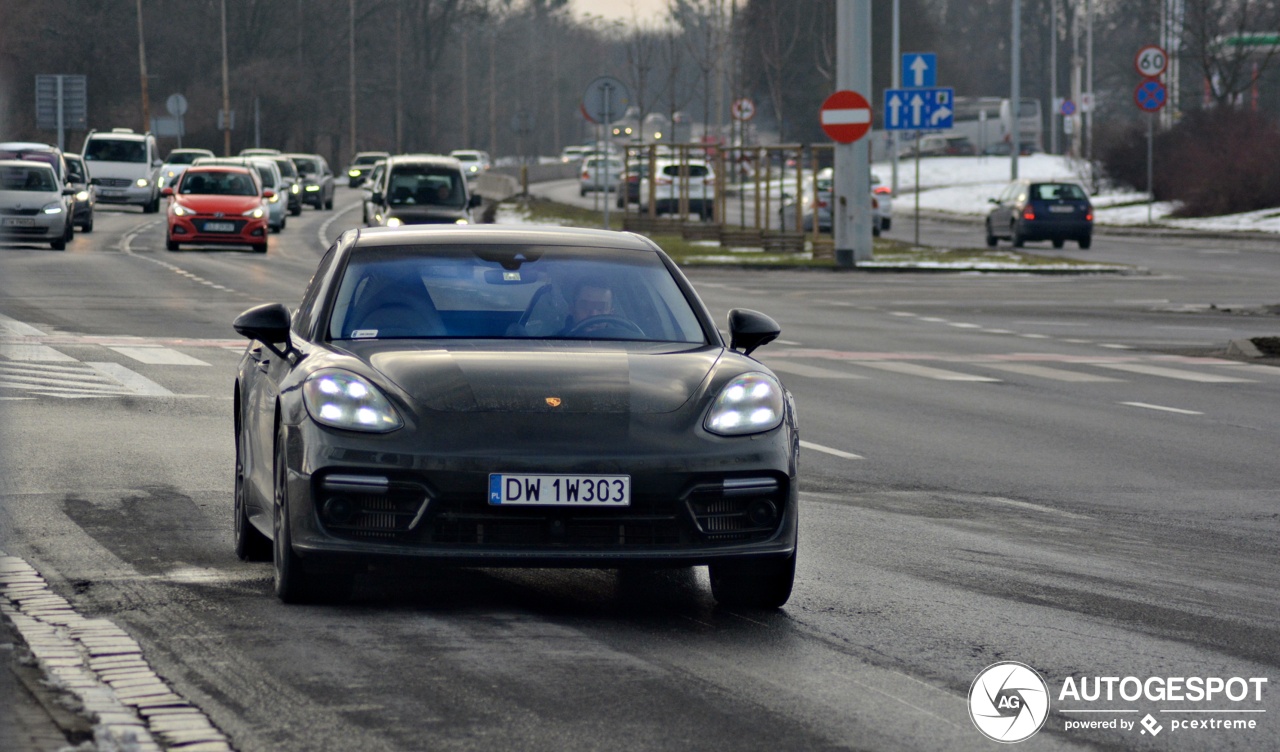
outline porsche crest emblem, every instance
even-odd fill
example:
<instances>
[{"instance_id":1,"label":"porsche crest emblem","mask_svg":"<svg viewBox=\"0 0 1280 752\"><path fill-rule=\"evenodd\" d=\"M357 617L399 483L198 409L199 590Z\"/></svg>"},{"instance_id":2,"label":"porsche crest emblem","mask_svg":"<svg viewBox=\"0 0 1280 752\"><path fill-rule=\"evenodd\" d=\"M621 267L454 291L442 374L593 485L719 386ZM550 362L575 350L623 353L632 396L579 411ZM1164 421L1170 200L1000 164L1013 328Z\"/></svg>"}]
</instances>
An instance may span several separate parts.
<instances>
[{"instance_id":1,"label":"porsche crest emblem","mask_svg":"<svg viewBox=\"0 0 1280 752\"><path fill-rule=\"evenodd\" d=\"M545 400L546 404L551 407L559 407L562 403L561 398L557 397L546 397Z\"/></svg>"}]
</instances>

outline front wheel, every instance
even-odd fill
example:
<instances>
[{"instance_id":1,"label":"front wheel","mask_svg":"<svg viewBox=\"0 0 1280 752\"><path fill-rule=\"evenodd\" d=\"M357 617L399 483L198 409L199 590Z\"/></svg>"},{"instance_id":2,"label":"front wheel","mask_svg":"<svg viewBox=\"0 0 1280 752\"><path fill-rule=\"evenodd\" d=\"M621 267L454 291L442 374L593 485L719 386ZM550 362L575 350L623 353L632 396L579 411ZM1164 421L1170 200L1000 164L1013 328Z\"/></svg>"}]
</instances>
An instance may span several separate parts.
<instances>
[{"instance_id":1,"label":"front wheel","mask_svg":"<svg viewBox=\"0 0 1280 752\"><path fill-rule=\"evenodd\" d=\"M996 247L998 243L998 238L993 234L990 222L987 222L986 227L986 246L990 248Z\"/></svg>"},{"instance_id":2,"label":"front wheel","mask_svg":"<svg viewBox=\"0 0 1280 752\"><path fill-rule=\"evenodd\" d=\"M261 243L252 245L252 250L256 253L263 254L267 253L268 248L267 243Z\"/></svg>"},{"instance_id":3,"label":"front wheel","mask_svg":"<svg viewBox=\"0 0 1280 752\"><path fill-rule=\"evenodd\" d=\"M233 503L234 525L234 549L237 557L243 561L266 561L272 558L271 541L253 526L249 520L246 506L247 482L245 466L245 456L247 452L245 445L244 430L243 426L236 434L236 455L234 497Z\"/></svg>"},{"instance_id":4,"label":"front wheel","mask_svg":"<svg viewBox=\"0 0 1280 752\"><path fill-rule=\"evenodd\" d=\"M349 595L353 577L349 574L326 577L323 582L314 574L304 571L300 557L293 551L289 518L289 497L284 430L277 433L274 466L273 536L272 553L274 576L274 586L277 597L284 603L293 604L342 599Z\"/></svg>"},{"instance_id":5,"label":"front wheel","mask_svg":"<svg viewBox=\"0 0 1280 752\"><path fill-rule=\"evenodd\" d=\"M1079 248L1083 250L1089 249L1091 246L1091 235L1081 237L1078 241Z\"/></svg>"},{"instance_id":6,"label":"front wheel","mask_svg":"<svg viewBox=\"0 0 1280 752\"><path fill-rule=\"evenodd\" d=\"M330 211L333 209L334 201L333 196L331 195L324 203L324 208L326 211Z\"/></svg>"},{"instance_id":7,"label":"front wheel","mask_svg":"<svg viewBox=\"0 0 1280 752\"><path fill-rule=\"evenodd\" d=\"M302 206L300 202L290 207L290 216L300 216L302 213Z\"/></svg>"},{"instance_id":8,"label":"front wheel","mask_svg":"<svg viewBox=\"0 0 1280 752\"><path fill-rule=\"evenodd\" d=\"M713 597L723 606L763 609L776 609L784 605L789 598L793 588L796 560L796 552L786 559L764 559L713 564L709 568Z\"/></svg>"},{"instance_id":9,"label":"front wheel","mask_svg":"<svg viewBox=\"0 0 1280 752\"><path fill-rule=\"evenodd\" d=\"M179 243L171 239L166 239L166 249L169 251L178 251L180 246Z\"/></svg>"}]
</instances>

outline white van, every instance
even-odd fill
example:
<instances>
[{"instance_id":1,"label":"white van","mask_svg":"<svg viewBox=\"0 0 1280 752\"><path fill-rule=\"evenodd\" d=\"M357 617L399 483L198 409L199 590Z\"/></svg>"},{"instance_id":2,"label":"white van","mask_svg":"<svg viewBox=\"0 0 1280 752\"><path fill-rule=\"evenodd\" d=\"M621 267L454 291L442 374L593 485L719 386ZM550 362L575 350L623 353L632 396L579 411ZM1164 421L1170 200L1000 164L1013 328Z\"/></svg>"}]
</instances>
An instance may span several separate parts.
<instances>
[{"instance_id":1,"label":"white van","mask_svg":"<svg viewBox=\"0 0 1280 752\"><path fill-rule=\"evenodd\" d=\"M158 213L160 203L159 170L162 165L155 138L149 133L139 134L128 128L115 128L108 132L91 131L86 138L82 152L97 190L97 202L102 203L133 204L142 206L145 213Z\"/></svg>"}]
</instances>

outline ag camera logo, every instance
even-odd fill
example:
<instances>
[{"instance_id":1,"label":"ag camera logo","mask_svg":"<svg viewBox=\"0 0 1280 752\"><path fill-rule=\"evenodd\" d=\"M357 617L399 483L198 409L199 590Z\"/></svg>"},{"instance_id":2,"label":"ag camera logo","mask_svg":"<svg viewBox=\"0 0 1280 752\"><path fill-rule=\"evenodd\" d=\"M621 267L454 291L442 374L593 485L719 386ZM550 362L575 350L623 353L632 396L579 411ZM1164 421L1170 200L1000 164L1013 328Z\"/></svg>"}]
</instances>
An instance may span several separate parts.
<instances>
[{"instance_id":1,"label":"ag camera logo","mask_svg":"<svg viewBox=\"0 0 1280 752\"><path fill-rule=\"evenodd\" d=\"M1034 735L1043 727L1049 712L1049 690L1047 684L1035 670L1019 662L1005 661L989 665L973 680L968 697L970 717L976 728L986 737L996 742L1013 743L1024 741Z\"/></svg>"}]
</instances>

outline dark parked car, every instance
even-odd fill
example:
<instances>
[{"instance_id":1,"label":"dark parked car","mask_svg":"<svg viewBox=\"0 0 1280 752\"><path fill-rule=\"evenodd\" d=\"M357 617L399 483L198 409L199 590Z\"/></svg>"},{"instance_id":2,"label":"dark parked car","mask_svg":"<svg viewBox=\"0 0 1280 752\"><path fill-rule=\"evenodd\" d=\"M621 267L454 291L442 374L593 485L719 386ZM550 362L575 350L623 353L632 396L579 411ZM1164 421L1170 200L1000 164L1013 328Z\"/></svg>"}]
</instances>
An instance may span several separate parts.
<instances>
[{"instance_id":1,"label":"dark parked car","mask_svg":"<svg viewBox=\"0 0 1280 752\"><path fill-rule=\"evenodd\" d=\"M282 155L266 157L276 163L282 177L283 187L288 197L288 208L290 216L299 216L302 212L302 200L303 186L295 164L292 159Z\"/></svg>"},{"instance_id":2,"label":"dark parked car","mask_svg":"<svg viewBox=\"0 0 1280 752\"><path fill-rule=\"evenodd\" d=\"M1022 179L1010 183L998 198L989 199L994 206L986 220L986 244L994 248L1000 238L1008 238L1015 247L1022 247L1026 241L1050 240L1055 248L1062 248L1066 240L1076 240L1082 250L1091 247L1093 210L1086 191L1079 184L1063 182L1043 182Z\"/></svg>"},{"instance_id":3,"label":"dark parked car","mask_svg":"<svg viewBox=\"0 0 1280 752\"><path fill-rule=\"evenodd\" d=\"M317 209L333 210L335 183L333 173L324 157L314 154L287 154L296 167L301 183L301 203L310 204Z\"/></svg>"},{"instance_id":4,"label":"dark parked car","mask_svg":"<svg viewBox=\"0 0 1280 752\"><path fill-rule=\"evenodd\" d=\"M793 399L770 370L749 355L778 336L780 327L764 314L736 309L728 315L729 344L681 271L657 245L642 236L591 230L472 227L351 229L327 251L293 315L281 304L260 305L238 316L234 328L251 341L239 367L233 398L236 463L234 510L236 552L244 559L272 559L276 594L287 603L339 596L369 564L427 571L433 565L520 567L679 567L709 565L713 596L724 604L775 609L787 601L792 588L797 552L797 467L799 440Z\"/></svg>"},{"instance_id":5,"label":"dark parked car","mask_svg":"<svg viewBox=\"0 0 1280 752\"><path fill-rule=\"evenodd\" d=\"M360 152L356 154L347 170L347 174L350 188L357 188L362 184L371 171L375 164L388 158L390 154L384 151L372 151L368 152Z\"/></svg>"}]
</instances>

